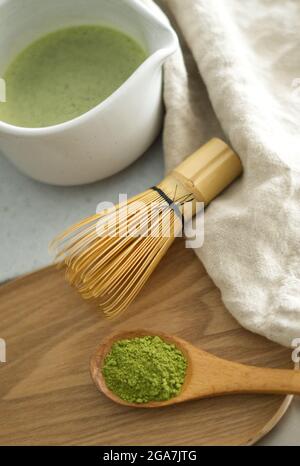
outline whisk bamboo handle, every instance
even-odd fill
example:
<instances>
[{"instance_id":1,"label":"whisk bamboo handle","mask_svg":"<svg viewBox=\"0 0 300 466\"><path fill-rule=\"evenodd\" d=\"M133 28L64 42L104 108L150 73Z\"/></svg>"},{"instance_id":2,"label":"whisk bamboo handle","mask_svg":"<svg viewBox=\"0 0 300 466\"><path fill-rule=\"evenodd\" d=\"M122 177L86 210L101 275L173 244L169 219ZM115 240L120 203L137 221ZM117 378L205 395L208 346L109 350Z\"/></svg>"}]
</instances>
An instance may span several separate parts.
<instances>
[{"instance_id":1,"label":"whisk bamboo handle","mask_svg":"<svg viewBox=\"0 0 300 466\"><path fill-rule=\"evenodd\" d=\"M193 193L195 197L198 201L203 201L206 205L219 194L239 176L242 172L242 166L239 157L234 153L230 147L221 140L213 137L210 141L184 160L177 168L172 171L170 175L183 185L187 191Z\"/></svg>"}]
</instances>

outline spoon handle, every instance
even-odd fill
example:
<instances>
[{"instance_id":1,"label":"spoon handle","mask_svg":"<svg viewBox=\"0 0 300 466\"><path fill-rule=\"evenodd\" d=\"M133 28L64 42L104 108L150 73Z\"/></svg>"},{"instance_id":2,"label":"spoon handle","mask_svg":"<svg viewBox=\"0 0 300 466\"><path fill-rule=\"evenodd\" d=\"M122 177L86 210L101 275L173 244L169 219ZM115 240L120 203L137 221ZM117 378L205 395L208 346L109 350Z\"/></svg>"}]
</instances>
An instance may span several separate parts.
<instances>
[{"instance_id":1,"label":"spoon handle","mask_svg":"<svg viewBox=\"0 0 300 466\"><path fill-rule=\"evenodd\" d=\"M276 369L255 367L244 365L239 365L239 369L236 373L236 377L233 377L231 383L229 383L227 393L251 393L274 394L289 394L300 395L300 371L296 370Z\"/></svg>"}]
</instances>

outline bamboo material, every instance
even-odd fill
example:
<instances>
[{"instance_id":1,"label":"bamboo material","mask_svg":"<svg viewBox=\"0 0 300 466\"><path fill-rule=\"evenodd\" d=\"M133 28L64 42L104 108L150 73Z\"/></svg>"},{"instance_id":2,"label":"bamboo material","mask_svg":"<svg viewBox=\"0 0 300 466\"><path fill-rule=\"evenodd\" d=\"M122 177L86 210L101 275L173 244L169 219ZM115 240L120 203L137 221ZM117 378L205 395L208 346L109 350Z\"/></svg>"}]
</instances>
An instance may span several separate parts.
<instances>
[{"instance_id":1,"label":"bamboo material","mask_svg":"<svg viewBox=\"0 0 300 466\"><path fill-rule=\"evenodd\" d=\"M160 332L152 332L147 330L124 331L109 337L100 345L90 360L90 369L92 378L98 389L116 403L137 408L158 408L180 403L191 400L234 394L250 394L254 393L267 394L287 394L300 395L300 372L294 370L262 368L233 362L220 358L200 349L180 338ZM176 345L186 357L188 363L185 381L180 392L177 396L166 401L158 401L141 404L127 402L115 395L106 385L102 372L102 368L107 354L110 350L113 343L119 340L145 336L159 336L168 343Z\"/></svg>"},{"instance_id":2,"label":"bamboo material","mask_svg":"<svg viewBox=\"0 0 300 466\"><path fill-rule=\"evenodd\" d=\"M213 139L189 157L166 177L155 189L150 189L117 206L94 215L72 226L54 240L51 247L55 250L57 263L66 268L66 278L81 294L86 299L97 299L99 306L107 317L113 317L124 311L135 298L173 242L175 237L181 236L183 221L189 221L199 209L199 203L207 204L241 174L242 170L240 160L224 142L218 139Z\"/></svg>"}]
</instances>

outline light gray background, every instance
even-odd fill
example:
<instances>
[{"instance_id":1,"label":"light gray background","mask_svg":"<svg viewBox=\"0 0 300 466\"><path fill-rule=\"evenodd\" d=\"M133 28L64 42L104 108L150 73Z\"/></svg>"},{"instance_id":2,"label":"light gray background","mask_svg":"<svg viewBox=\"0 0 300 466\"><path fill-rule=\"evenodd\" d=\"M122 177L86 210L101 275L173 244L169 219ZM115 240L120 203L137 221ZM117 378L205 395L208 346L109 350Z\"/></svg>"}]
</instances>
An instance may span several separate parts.
<instances>
[{"instance_id":1,"label":"light gray background","mask_svg":"<svg viewBox=\"0 0 300 466\"><path fill-rule=\"evenodd\" d=\"M164 169L161 142L159 139L147 153L131 166L119 174L106 180L87 186L68 188L48 186L34 181L22 175L0 154L0 283L46 265L51 262L48 252L48 244L52 238L66 227L78 220L95 212L97 204L102 201L117 201L119 193L128 193L129 196L142 191L155 184L162 178ZM278 426L259 443L262 445L300 445L300 398L295 398L288 412Z\"/></svg>"}]
</instances>

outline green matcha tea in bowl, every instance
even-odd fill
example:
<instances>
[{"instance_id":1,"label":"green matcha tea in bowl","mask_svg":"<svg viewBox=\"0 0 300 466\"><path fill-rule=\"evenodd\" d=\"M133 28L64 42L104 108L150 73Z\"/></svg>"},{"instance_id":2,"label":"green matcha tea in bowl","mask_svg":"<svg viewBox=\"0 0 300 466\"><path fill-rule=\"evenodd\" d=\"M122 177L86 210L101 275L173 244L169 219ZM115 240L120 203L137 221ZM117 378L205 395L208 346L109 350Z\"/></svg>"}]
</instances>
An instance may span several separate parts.
<instances>
[{"instance_id":1,"label":"green matcha tea in bowl","mask_svg":"<svg viewBox=\"0 0 300 466\"><path fill-rule=\"evenodd\" d=\"M84 25L65 28L46 35L31 44L16 56L3 75L6 85L7 102L0 106L0 120L15 126L33 128L40 128L56 125L73 119L87 112L105 100L121 86L147 58L146 50L136 41L119 30L108 27L96 25Z\"/></svg>"},{"instance_id":2,"label":"green matcha tea in bowl","mask_svg":"<svg viewBox=\"0 0 300 466\"><path fill-rule=\"evenodd\" d=\"M60 185L73 185L91 182L107 177L123 169L143 153L153 141L160 129L162 118L162 66L167 57L174 52L177 46L177 38L166 19L157 17L138 0L27 0L0 0L0 44L3 51L0 58L0 76L6 82L6 102L0 102L0 150L23 172L40 181Z\"/></svg>"}]
</instances>

